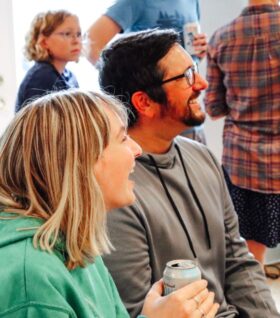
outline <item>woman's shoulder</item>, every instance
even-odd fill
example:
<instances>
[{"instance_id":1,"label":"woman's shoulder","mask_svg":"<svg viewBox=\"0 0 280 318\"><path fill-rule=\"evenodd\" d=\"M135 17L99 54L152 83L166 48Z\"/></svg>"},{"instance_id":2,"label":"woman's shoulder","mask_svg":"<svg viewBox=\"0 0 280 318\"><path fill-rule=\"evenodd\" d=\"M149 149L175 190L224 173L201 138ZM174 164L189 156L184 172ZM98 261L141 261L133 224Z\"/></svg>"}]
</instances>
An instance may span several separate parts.
<instances>
[{"instance_id":1,"label":"woman's shoulder","mask_svg":"<svg viewBox=\"0 0 280 318\"><path fill-rule=\"evenodd\" d=\"M105 280L110 276L107 268L105 265L101 256L97 256L94 258L94 262L90 264L87 264L86 269L90 271L92 276L96 276L100 277L104 280Z\"/></svg>"},{"instance_id":2,"label":"woman's shoulder","mask_svg":"<svg viewBox=\"0 0 280 318\"><path fill-rule=\"evenodd\" d=\"M1 257L0 268L1 284L0 297L1 301L0 308L0 317L2 311L7 312L16 308L20 311L31 306L35 311L37 307L47 311L51 310L55 316L56 310L64 312L68 317L72 310L65 302L63 295L70 289L71 282L71 278L67 269L63 263L54 253L50 253L41 250L33 246L33 241L31 237L26 237L0 248L0 259Z\"/></svg>"},{"instance_id":3,"label":"woman's shoulder","mask_svg":"<svg viewBox=\"0 0 280 318\"><path fill-rule=\"evenodd\" d=\"M6 268L6 274L11 276L11 278L15 275L20 275L25 277L24 280L40 280L47 276L61 276L63 272L68 272L63 262L63 258L56 252L48 252L34 246L33 238L37 230L42 224L43 221L39 218L18 216L14 214L6 213L2 212L0 222L0 253L2 259L6 262L14 265ZM2 278L1 272L5 269L2 266L3 262L1 260L0 265L0 274Z\"/></svg>"}]
</instances>

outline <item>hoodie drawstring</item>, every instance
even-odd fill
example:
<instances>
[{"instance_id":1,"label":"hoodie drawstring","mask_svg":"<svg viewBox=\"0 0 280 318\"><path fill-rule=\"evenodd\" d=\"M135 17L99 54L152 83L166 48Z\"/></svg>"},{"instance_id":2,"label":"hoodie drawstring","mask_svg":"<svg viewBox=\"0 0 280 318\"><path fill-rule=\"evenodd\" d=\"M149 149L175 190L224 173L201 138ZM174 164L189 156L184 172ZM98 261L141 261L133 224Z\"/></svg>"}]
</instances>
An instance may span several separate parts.
<instances>
[{"instance_id":1,"label":"hoodie drawstring","mask_svg":"<svg viewBox=\"0 0 280 318\"><path fill-rule=\"evenodd\" d=\"M178 218L183 229L185 233L190 247L194 258L198 258L197 257L194 246L187 228L177 207L168 189L160 171L154 158L150 155L148 155L149 158L151 162L155 168L158 175L161 183L165 191L167 197L175 213ZM205 230L207 236L208 246L209 250L211 247L211 243L209 231L206 216L201 204L192 185L185 166L179 146L175 143L175 149L177 150L179 157L186 179L187 184L202 216L203 221Z\"/></svg>"},{"instance_id":2,"label":"hoodie drawstring","mask_svg":"<svg viewBox=\"0 0 280 318\"><path fill-rule=\"evenodd\" d=\"M208 248L211 249L211 240L210 236L209 229L205 213L202 206L194 189L191 182L186 169L182 156L179 146L176 144L175 143L175 147L179 155L180 160L183 168L187 183L189 187L193 197L201 213L203 220L205 230L207 237L208 244Z\"/></svg>"}]
</instances>

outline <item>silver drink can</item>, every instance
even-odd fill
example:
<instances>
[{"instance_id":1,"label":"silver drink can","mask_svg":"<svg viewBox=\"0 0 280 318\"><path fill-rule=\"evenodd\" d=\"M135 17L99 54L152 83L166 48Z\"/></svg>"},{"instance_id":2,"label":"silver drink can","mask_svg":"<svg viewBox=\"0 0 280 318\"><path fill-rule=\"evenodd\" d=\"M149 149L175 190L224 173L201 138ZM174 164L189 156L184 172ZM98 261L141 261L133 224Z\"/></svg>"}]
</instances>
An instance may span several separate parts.
<instances>
[{"instance_id":1,"label":"silver drink can","mask_svg":"<svg viewBox=\"0 0 280 318\"><path fill-rule=\"evenodd\" d=\"M167 295L176 290L190 283L201 279L201 272L196 262L191 260L174 260L168 262L163 273L164 291L164 295Z\"/></svg>"},{"instance_id":2,"label":"silver drink can","mask_svg":"<svg viewBox=\"0 0 280 318\"><path fill-rule=\"evenodd\" d=\"M186 50L190 55L194 55L198 53L200 52L196 52L194 47L193 44L194 38L196 34L200 33L200 24L197 22L192 22L190 23L186 23L183 27L183 32L184 46Z\"/></svg>"}]
</instances>

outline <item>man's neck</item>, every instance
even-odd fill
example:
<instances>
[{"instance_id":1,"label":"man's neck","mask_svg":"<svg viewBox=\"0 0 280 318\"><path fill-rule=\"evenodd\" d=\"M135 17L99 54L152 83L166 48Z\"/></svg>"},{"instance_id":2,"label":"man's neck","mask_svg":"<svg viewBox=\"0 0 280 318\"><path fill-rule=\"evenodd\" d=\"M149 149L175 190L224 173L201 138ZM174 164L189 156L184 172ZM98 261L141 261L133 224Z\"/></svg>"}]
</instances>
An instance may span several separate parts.
<instances>
[{"instance_id":1,"label":"man's neck","mask_svg":"<svg viewBox=\"0 0 280 318\"><path fill-rule=\"evenodd\" d=\"M278 0L249 0L249 6L265 5L266 4L276 5L279 4Z\"/></svg>"},{"instance_id":2,"label":"man's neck","mask_svg":"<svg viewBox=\"0 0 280 318\"><path fill-rule=\"evenodd\" d=\"M135 128L129 128L128 132L131 138L137 142L140 145L144 152L157 154L166 153L169 149L172 143L173 138L165 138L156 134L150 134L148 131Z\"/></svg>"},{"instance_id":3,"label":"man's neck","mask_svg":"<svg viewBox=\"0 0 280 318\"><path fill-rule=\"evenodd\" d=\"M142 124L139 121L137 124L128 130L128 134L141 146L144 152L157 154L166 153L170 148L174 138L179 134L186 129L185 125L179 128L174 125L168 125L168 127L162 127L162 125L158 125L154 122Z\"/></svg>"}]
</instances>

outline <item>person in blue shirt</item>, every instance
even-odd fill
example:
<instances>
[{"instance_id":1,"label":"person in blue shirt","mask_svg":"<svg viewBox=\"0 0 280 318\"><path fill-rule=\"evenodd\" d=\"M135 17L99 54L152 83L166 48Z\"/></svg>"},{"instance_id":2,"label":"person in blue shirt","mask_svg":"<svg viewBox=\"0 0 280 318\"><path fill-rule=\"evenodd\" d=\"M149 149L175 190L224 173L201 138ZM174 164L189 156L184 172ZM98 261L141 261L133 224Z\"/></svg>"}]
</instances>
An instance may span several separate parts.
<instances>
[{"instance_id":1,"label":"person in blue shirt","mask_svg":"<svg viewBox=\"0 0 280 318\"><path fill-rule=\"evenodd\" d=\"M76 88L79 86L75 75L70 71L66 69L66 64L70 61L78 61L81 51L81 30L78 17L64 10L50 11L37 14L32 23L26 39L25 50L25 55L28 60L36 62L29 70L20 85L17 96L15 111L18 112L21 108L25 106L27 102L50 92L62 90L70 88Z\"/></svg>"},{"instance_id":2,"label":"person in blue shirt","mask_svg":"<svg viewBox=\"0 0 280 318\"><path fill-rule=\"evenodd\" d=\"M111 39L117 34L121 32L131 32L144 30L152 28L158 28L163 29L172 28L181 34L181 41L183 45L183 29L186 24L191 22L195 22L199 23L200 17L200 8L198 0L117 0L107 11L92 24L88 31L88 59L94 64L96 63L102 50ZM207 44L206 35L200 33L195 36L194 46L197 50L196 57L200 59L204 57L206 53L206 48Z\"/></svg>"},{"instance_id":3,"label":"person in blue shirt","mask_svg":"<svg viewBox=\"0 0 280 318\"><path fill-rule=\"evenodd\" d=\"M99 58L101 52L108 42L116 35L121 32L125 33L155 28L163 29L172 28L180 33L181 43L184 47L184 27L189 23L196 23L199 27L200 15L200 11L199 0L117 0L107 11L92 24L88 31L88 41L86 49L88 58L91 63L96 64ZM198 32L194 37L193 43L195 54L192 54L193 59L198 62L206 55L207 41L206 34ZM202 126L186 130L181 135L206 143L205 136Z\"/></svg>"}]
</instances>

